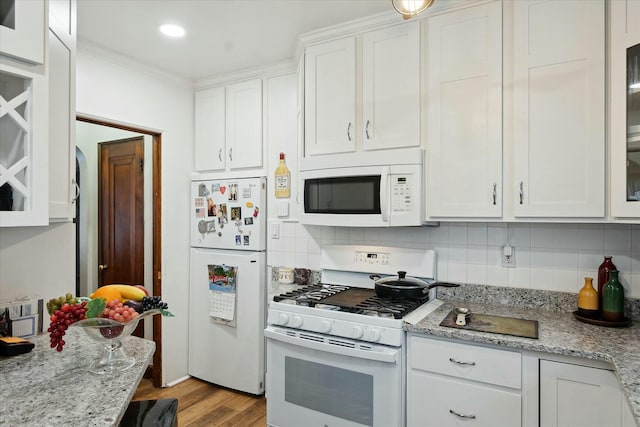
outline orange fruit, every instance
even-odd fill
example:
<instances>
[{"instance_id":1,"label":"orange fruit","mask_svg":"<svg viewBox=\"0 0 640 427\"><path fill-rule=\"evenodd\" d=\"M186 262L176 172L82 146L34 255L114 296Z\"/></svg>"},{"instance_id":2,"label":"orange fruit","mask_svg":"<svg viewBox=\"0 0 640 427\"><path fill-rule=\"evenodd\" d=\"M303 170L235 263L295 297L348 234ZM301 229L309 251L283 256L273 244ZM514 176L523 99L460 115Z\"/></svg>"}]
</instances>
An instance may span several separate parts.
<instances>
[{"instance_id":1,"label":"orange fruit","mask_svg":"<svg viewBox=\"0 0 640 427\"><path fill-rule=\"evenodd\" d=\"M122 302L123 300L121 293L117 290L110 287L100 287L97 291L90 295L92 299L99 298L105 298L107 302L117 299Z\"/></svg>"}]
</instances>

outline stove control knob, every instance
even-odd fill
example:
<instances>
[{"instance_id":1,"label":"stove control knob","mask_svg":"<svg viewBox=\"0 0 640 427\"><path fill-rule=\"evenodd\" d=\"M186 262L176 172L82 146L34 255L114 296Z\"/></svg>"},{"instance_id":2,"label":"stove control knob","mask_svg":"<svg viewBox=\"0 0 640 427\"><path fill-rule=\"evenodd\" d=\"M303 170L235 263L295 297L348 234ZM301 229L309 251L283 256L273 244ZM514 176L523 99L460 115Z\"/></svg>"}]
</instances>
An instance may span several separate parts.
<instances>
[{"instance_id":1,"label":"stove control knob","mask_svg":"<svg viewBox=\"0 0 640 427\"><path fill-rule=\"evenodd\" d=\"M353 338L361 338L363 334L363 331L361 327L359 326L354 326L352 329L351 334Z\"/></svg>"},{"instance_id":2,"label":"stove control knob","mask_svg":"<svg viewBox=\"0 0 640 427\"><path fill-rule=\"evenodd\" d=\"M289 321L289 316L285 313L280 313L278 316L277 323L280 325L286 325Z\"/></svg>"},{"instance_id":3,"label":"stove control knob","mask_svg":"<svg viewBox=\"0 0 640 427\"><path fill-rule=\"evenodd\" d=\"M323 320L320 325L321 332L326 333L330 332L332 328L331 322L327 320Z\"/></svg>"},{"instance_id":4,"label":"stove control knob","mask_svg":"<svg viewBox=\"0 0 640 427\"><path fill-rule=\"evenodd\" d=\"M302 317L295 315L294 315L291 320L291 326L295 328L298 328L302 326L303 322L303 321Z\"/></svg>"},{"instance_id":5,"label":"stove control knob","mask_svg":"<svg viewBox=\"0 0 640 427\"><path fill-rule=\"evenodd\" d=\"M380 330L376 329L371 329L368 334L368 338L372 341L375 342L380 340L381 336Z\"/></svg>"}]
</instances>

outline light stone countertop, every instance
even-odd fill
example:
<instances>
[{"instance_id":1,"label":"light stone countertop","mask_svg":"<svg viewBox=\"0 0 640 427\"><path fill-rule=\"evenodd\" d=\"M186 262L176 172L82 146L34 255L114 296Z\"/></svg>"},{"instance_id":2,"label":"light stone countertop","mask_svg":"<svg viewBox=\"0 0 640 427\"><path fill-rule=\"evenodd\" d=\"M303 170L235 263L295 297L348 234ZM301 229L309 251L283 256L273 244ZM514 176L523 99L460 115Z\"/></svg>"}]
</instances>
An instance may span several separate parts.
<instances>
[{"instance_id":1,"label":"light stone countertop","mask_svg":"<svg viewBox=\"0 0 640 427\"><path fill-rule=\"evenodd\" d=\"M636 321L629 327L616 328L597 326L579 321L569 312L533 309L496 304L483 304L465 301L444 300L444 304L415 325L405 324L405 331L483 344L489 344L517 349L571 356L608 362L615 368L616 374L633 411L637 425L640 426L640 322ZM472 312L492 315L534 320L539 321L539 339L533 339L438 326L454 306L470 308Z\"/></svg>"},{"instance_id":2,"label":"light stone countertop","mask_svg":"<svg viewBox=\"0 0 640 427\"><path fill-rule=\"evenodd\" d=\"M80 329L71 326L65 336L66 345L61 353L49 347L49 334L42 334L30 339L36 346L30 353L11 357L0 357L0 425L13 426L66 426L77 427L118 425L155 351L155 342L131 336L123 340L124 353L137 359L135 365L113 377L93 374L88 371L88 366L98 355L101 347Z\"/></svg>"}]
</instances>

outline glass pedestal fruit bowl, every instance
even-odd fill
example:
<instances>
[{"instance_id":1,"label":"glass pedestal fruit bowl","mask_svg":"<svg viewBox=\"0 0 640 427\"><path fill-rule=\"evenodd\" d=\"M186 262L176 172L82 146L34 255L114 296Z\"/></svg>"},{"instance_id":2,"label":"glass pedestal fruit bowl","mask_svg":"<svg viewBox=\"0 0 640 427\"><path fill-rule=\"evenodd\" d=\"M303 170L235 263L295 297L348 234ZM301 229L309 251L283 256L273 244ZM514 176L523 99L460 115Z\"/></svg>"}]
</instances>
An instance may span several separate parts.
<instances>
[{"instance_id":1,"label":"glass pedestal fruit bowl","mask_svg":"<svg viewBox=\"0 0 640 427\"><path fill-rule=\"evenodd\" d=\"M135 363L135 358L129 356L123 351L122 344L122 340L131 335L136 328L140 320L162 312L158 309L146 311L139 316L125 323L106 318L89 318L72 323L72 327L81 327L89 337L100 344L102 348L98 359L93 361L89 367L90 372L97 374L113 374L131 368Z\"/></svg>"}]
</instances>

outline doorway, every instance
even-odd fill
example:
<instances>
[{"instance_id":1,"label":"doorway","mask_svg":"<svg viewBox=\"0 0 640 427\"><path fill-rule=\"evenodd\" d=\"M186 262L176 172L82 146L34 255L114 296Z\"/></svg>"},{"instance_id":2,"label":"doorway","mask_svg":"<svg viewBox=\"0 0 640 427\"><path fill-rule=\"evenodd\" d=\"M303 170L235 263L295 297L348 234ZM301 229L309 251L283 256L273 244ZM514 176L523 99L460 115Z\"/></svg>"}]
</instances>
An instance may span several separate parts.
<instances>
[{"instance_id":1,"label":"doorway","mask_svg":"<svg viewBox=\"0 0 640 427\"><path fill-rule=\"evenodd\" d=\"M77 260L80 264L80 295L87 295L97 289L100 274L98 268L99 264L98 224L98 143L115 140L134 138L144 138L144 203L145 265L143 282L150 294L161 296L161 137L160 133L145 129L78 115L77 120L77 135L78 147L81 151L80 173L85 175L83 180L84 184L80 190L80 198L85 201L80 211L79 226L80 243ZM146 337L152 339L156 344L151 373L153 384L159 388L162 384L162 354L161 331L162 323L159 315L145 321L148 330ZM119 279L115 281L106 281L103 283L123 283Z\"/></svg>"}]
</instances>

